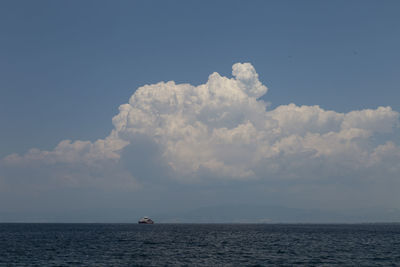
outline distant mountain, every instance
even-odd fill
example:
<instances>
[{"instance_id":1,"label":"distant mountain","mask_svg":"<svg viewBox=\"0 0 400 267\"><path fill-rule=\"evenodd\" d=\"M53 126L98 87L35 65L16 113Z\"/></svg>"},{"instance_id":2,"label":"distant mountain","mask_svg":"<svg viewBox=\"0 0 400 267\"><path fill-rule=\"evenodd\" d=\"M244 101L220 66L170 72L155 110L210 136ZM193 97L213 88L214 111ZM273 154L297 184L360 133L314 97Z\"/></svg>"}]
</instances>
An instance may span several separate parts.
<instances>
[{"instance_id":1,"label":"distant mountain","mask_svg":"<svg viewBox=\"0 0 400 267\"><path fill-rule=\"evenodd\" d=\"M252 205L238 204L236 205L227 205L204 207L186 211L170 213L166 213L155 215L159 222L170 223L261 223L346 223L400 222L400 210L383 210L379 211L363 210L356 210L337 212L309 209L300 209L277 206L270 206Z\"/></svg>"},{"instance_id":2,"label":"distant mountain","mask_svg":"<svg viewBox=\"0 0 400 267\"><path fill-rule=\"evenodd\" d=\"M225 205L211 206L172 212L159 212L146 208L128 211L125 209L116 209L111 212L106 213L102 210L66 210L48 213L28 212L23 213L13 212L0 212L0 223L5 222L37 222L90 223L94 222L101 223L137 223L137 220L144 216L148 216L153 219L156 223L388 223L395 222L400 223L400 209L362 209L342 211L332 211L312 209L303 209L291 208L280 206L255 205L247 204L231 204Z\"/></svg>"}]
</instances>

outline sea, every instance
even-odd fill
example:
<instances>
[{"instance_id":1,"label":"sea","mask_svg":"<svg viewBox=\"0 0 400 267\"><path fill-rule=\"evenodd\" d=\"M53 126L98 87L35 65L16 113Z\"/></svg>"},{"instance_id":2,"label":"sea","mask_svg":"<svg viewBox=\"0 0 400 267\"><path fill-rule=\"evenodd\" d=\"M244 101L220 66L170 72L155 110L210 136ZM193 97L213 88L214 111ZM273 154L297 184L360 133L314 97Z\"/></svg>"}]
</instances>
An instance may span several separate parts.
<instances>
[{"instance_id":1,"label":"sea","mask_svg":"<svg viewBox=\"0 0 400 267\"><path fill-rule=\"evenodd\" d=\"M2 223L0 227L0 266L400 266L400 224L159 224L149 225L127 224L56 224Z\"/></svg>"}]
</instances>

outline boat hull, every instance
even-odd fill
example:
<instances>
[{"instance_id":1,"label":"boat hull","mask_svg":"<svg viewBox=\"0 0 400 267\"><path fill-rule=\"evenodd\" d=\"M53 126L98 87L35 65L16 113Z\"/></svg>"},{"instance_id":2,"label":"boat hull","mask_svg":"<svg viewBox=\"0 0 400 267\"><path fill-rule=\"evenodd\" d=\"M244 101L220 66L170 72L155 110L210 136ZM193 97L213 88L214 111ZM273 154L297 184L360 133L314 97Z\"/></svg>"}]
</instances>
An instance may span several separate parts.
<instances>
[{"instance_id":1,"label":"boat hull","mask_svg":"<svg viewBox=\"0 0 400 267\"><path fill-rule=\"evenodd\" d=\"M154 222L140 222L139 220L138 224L154 224Z\"/></svg>"},{"instance_id":2,"label":"boat hull","mask_svg":"<svg viewBox=\"0 0 400 267\"><path fill-rule=\"evenodd\" d=\"M138 221L138 224L154 224L154 221L147 217L143 218Z\"/></svg>"}]
</instances>

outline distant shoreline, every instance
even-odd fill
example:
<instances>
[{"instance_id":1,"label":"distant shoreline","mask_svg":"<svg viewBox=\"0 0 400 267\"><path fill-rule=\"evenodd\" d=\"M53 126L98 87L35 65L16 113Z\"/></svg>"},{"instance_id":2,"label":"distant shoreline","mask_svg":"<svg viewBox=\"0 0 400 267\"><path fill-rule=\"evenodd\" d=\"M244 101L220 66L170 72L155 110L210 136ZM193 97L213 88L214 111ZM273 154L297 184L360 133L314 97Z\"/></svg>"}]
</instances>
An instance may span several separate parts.
<instances>
[{"instance_id":1,"label":"distant shoreline","mask_svg":"<svg viewBox=\"0 0 400 267\"><path fill-rule=\"evenodd\" d=\"M178 222L174 223L168 222L160 222L153 225L396 225L400 225L400 222L269 222L271 223L265 222L261 223L253 222L255 223L248 222L244 223L236 222L203 222L199 223L193 222ZM73 225L80 224L86 225L93 224L104 224L110 225L108 224L123 225L140 225L136 222L0 222L0 225L11 224L69 224Z\"/></svg>"}]
</instances>

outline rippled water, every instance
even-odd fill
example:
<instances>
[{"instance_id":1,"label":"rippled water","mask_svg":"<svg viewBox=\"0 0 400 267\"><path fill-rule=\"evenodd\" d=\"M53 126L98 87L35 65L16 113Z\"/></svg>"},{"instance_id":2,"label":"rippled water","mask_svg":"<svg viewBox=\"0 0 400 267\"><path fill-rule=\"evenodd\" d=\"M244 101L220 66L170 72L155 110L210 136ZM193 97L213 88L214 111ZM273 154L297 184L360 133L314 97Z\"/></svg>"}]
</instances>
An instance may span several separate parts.
<instances>
[{"instance_id":1,"label":"rippled water","mask_svg":"<svg viewBox=\"0 0 400 267\"><path fill-rule=\"evenodd\" d=\"M349 265L368 265L397 266L400 262L400 224L337 225L279 224L275 225L209 224L163 224L147 225L125 224L0 224L0 266L41 266L45 265L58 266L94 266L139 265L149 266L162 265L230 265L234 266L253 265Z\"/></svg>"}]
</instances>

